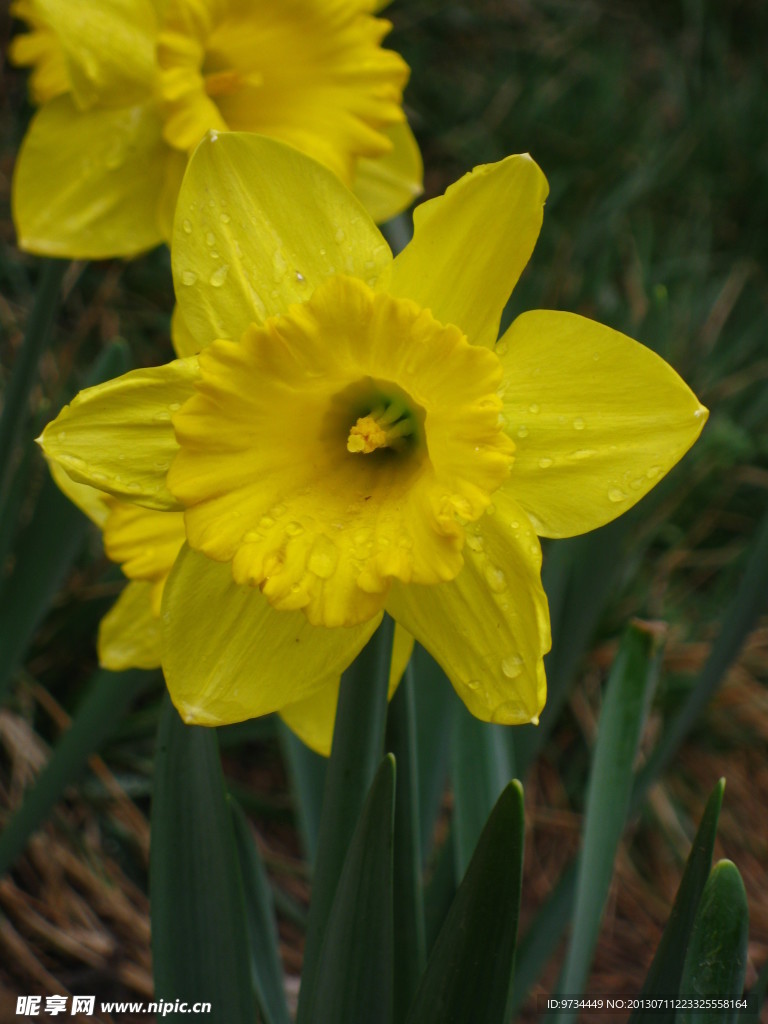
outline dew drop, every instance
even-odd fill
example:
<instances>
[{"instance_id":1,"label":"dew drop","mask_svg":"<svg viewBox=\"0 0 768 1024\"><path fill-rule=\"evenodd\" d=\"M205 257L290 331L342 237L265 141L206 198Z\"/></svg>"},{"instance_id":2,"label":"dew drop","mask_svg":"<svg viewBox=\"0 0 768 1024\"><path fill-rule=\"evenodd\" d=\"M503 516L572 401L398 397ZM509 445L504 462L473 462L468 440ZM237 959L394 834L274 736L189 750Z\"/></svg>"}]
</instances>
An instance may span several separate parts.
<instances>
[{"instance_id":1,"label":"dew drop","mask_svg":"<svg viewBox=\"0 0 768 1024\"><path fill-rule=\"evenodd\" d=\"M475 679L469 679L466 684L469 689L476 691L479 689L481 684L479 680Z\"/></svg>"},{"instance_id":2,"label":"dew drop","mask_svg":"<svg viewBox=\"0 0 768 1024\"><path fill-rule=\"evenodd\" d=\"M498 705L492 713L491 721L496 724L507 724L518 723L529 720L530 716L525 710L520 701L514 700L508 700Z\"/></svg>"},{"instance_id":3,"label":"dew drop","mask_svg":"<svg viewBox=\"0 0 768 1024\"><path fill-rule=\"evenodd\" d=\"M181 403L175 402L171 402L173 403L169 403L169 409L172 413L178 411L181 407Z\"/></svg>"},{"instance_id":4,"label":"dew drop","mask_svg":"<svg viewBox=\"0 0 768 1024\"><path fill-rule=\"evenodd\" d=\"M573 426L575 430L580 431L585 428L585 421L581 417L577 417L573 422Z\"/></svg>"},{"instance_id":5,"label":"dew drop","mask_svg":"<svg viewBox=\"0 0 768 1024\"><path fill-rule=\"evenodd\" d=\"M286 532L289 536L294 537L299 536L303 532L304 528L301 523L296 521L292 521L287 524L285 528Z\"/></svg>"},{"instance_id":6,"label":"dew drop","mask_svg":"<svg viewBox=\"0 0 768 1024\"><path fill-rule=\"evenodd\" d=\"M469 548L476 552L482 551L484 544L482 536L477 534L469 534L466 541Z\"/></svg>"},{"instance_id":7,"label":"dew drop","mask_svg":"<svg viewBox=\"0 0 768 1024\"><path fill-rule=\"evenodd\" d=\"M532 403L529 407L529 412L534 415L540 413L540 406L536 403Z\"/></svg>"},{"instance_id":8,"label":"dew drop","mask_svg":"<svg viewBox=\"0 0 768 1024\"><path fill-rule=\"evenodd\" d=\"M275 277L278 279L284 276L287 269L287 264L284 255L280 250L276 250L273 256L273 266Z\"/></svg>"},{"instance_id":9,"label":"dew drop","mask_svg":"<svg viewBox=\"0 0 768 1024\"><path fill-rule=\"evenodd\" d=\"M528 436L529 431L526 425L520 425L518 428L516 433L518 438L524 438Z\"/></svg>"},{"instance_id":10,"label":"dew drop","mask_svg":"<svg viewBox=\"0 0 768 1024\"><path fill-rule=\"evenodd\" d=\"M219 219L222 224L228 224L232 219L228 213L219 213Z\"/></svg>"},{"instance_id":11,"label":"dew drop","mask_svg":"<svg viewBox=\"0 0 768 1024\"><path fill-rule=\"evenodd\" d=\"M650 480L654 479L660 475L661 468L655 465L648 468L646 472L646 477Z\"/></svg>"},{"instance_id":12,"label":"dew drop","mask_svg":"<svg viewBox=\"0 0 768 1024\"><path fill-rule=\"evenodd\" d=\"M506 341L499 341L495 347L495 351L497 355L502 356L506 354L508 350L508 345Z\"/></svg>"},{"instance_id":13,"label":"dew drop","mask_svg":"<svg viewBox=\"0 0 768 1024\"><path fill-rule=\"evenodd\" d=\"M224 264L211 274L210 283L213 287L221 287L224 283L227 277L229 268L228 264Z\"/></svg>"},{"instance_id":14,"label":"dew drop","mask_svg":"<svg viewBox=\"0 0 768 1024\"><path fill-rule=\"evenodd\" d=\"M572 458L581 460L595 456L597 454L596 450L592 449L580 449L572 452Z\"/></svg>"},{"instance_id":15,"label":"dew drop","mask_svg":"<svg viewBox=\"0 0 768 1024\"><path fill-rule=\"evenodd\" d=\"M191 270L186 270L182 272L181 277L182 283L187 286L194 285L197 280L197 273Z\"/></svg>"},{"instance_id":16,"label":"dew drop","mask_svg":"<svg viewBox=\"0 0 768 1024\"><path fill-rule=\"evenodd\" d=\"M269 529L275 525L275 520L271 517L266 515L261 517L258 525L263 529Z\"/></svg>"},{"instance_id":17,"label":"dew drop","mask_svg":"<svg viewBox=\"0 0 768 1024\"><path fill-rule=\"evenodd\" d=\"M501 666L503 674L508 678L512 679L518 677L522 670L523 663L522 658L518 655L511 655L502 661Z\"/></svg>"},{"instance_id":18,"label":"dew drop","mask_svg":"<svg viewBox=\"0 0 768 1024\"><path fill-rule=\"evenodd\" d=\"M191 234L192 230L192 225L191 221L186 217L183 221L182 226L185 233Z\"/></svg>"},{"instance_id":19,"label":"dew drop","mask_svg":"<svg viewBox=\"0 0 768 1024\"><path fill-rule=\"evenodd\" d=\"M617 488L611 488L608 493L608 500L614 503L619 503L627 500L627 495L621 490Z\"/></svg>"},{"instance_id":20,"label":"dew drop","mask_svg":"<svg viewBox=\"0 0 768 1024\"><path fill-rule=\"evenodd\" d=\"M503 571L499 568L495 566L487 566L485 572L485 577L489 587L494 593L502 593L507 587L507 580Z\"/></svg>"},{"instance_id":21,"label":"dew drop","mask_svg":"<svg viewBox=\"0 0 768 1024\"><path fill-rule=\"evenodd\" d=\"M553 463L552 459L548 457L542 457L539 461L539 468L545 469L551 467Z\"/></svg>"},{"instance_id":22,"label":"dew drop","mask_svg":"<svg viewBox=\"0 0 768 1024\"><path fill-rule=\"evenodd\" d=\"M262 535L257 531L247 531L244 536L243 539L245 543L256 543L262 539Z\"/></svg>"},{"instance_id":23,"label":"dew drop","mask_svg":"<svg viewBox=\"0 0 768 1024\"><path fill-rule=\"evenodd\" d=\"M297 283L304 283L305 279L304 275L300 272L296 271L295 275Z\"/></svg>"},{"instance_id":24,"label":"dew drop","mask_svg":"<svg viewBox=\"0 0 768 1024\"><path fill-rule=\"evenodd\" d=\"M209 231L206 236L206 241L207 245L212 246L216 243L216 238L213 232Z\"/></svg>"},{"instance_id":25,"label":"dew drop","mask_svg":"<svg viewBox=\"0 0 768 1024\"><path fill-rule=\"evenodd\" d=\"M277 519L283 516L287 510L286 506L281 503L277 503L270 509L269 514L276 519Z\"/></svg>"},{"instance_id":26,"label":"dew drop","mask_svg":"<svg viewBox=\"0 0 768 1024\"><path fill-rule=\"evenodd\" d=\"M327 579L332 576L338 563L339 553L336 545L322 534L315 543L309 556L307 564L309 570L322 579Z\"/></svg>"},{"instance_id":27,"label":"dew drop","mask_svg":"<svg viewBox=\"0 0 768 1024\"><path fill-rule=\"evenodd\" d=\"M342 228L339 227L335 233L335 239L337 243L342 243L345 239L345 233Z\"/></svg>"}]
</instances>

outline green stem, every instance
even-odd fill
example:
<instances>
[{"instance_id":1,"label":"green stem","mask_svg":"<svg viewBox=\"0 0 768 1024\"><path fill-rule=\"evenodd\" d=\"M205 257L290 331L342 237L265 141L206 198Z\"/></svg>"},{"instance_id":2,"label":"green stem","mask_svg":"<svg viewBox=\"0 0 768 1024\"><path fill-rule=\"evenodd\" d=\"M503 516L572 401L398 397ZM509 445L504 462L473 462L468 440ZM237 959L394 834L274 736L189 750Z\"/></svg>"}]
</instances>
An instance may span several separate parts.
<instances>
[{"instance_id":1,"label":"green stem","mask_svg":"<svg viewBox=\"0 0 768 1024\"><path fill-rule=\"evenodd\" d=\"M334 731L332 751L328 764L306 939L303 974L297 1024L311 1024L307 1016L312 1003L312 992L317 980L317 971L325 930L350 840L383 753L387 705L387 695L394 623L387 616L351 667L342 675Z\"/></svg>"},{"instance_id":2,"label":"green stem","mask_svg":"<svg viewBox=\"0 0 768 1024\"><path fill-rule=\"evenodd\" d=\"M51 327L58 310L60 286L69 262L61 260L45 260L43 264L42 273L23 344L6 389L0 423L0 498L4 495L7 477L12 463L16 437L25 417L26 406L30 392L36 379L38 363L48 341Z\"/></svg>"}]
</instances>

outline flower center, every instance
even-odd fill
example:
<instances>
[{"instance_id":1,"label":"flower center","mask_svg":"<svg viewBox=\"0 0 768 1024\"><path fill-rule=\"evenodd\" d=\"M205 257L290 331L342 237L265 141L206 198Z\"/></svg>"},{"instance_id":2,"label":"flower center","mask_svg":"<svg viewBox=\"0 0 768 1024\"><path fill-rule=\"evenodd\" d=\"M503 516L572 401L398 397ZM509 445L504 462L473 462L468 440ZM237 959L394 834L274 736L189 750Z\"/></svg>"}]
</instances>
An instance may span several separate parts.
<instances>
[{"instance_id":1,"label":"flower center","mask_svg":"<svg viewBox=\"0 0 768 1024\"><path fill-rule=\"evenodd\" d=\"M351 4L345 9L312 0L261 0L249 3L228 0L167 0L163 25L158 37L159 91L165 117L164 138L172 147L190 152L208 130L243 130L274 136L312 155L350 183L357 158L382 156L391 146L381 130L402 120L401 95L409 71L399 55L380 47L389 25Z\"/></svg>"},{"instance_id":2,"label":"flower center","mask_svg":"<svg viewBox=\"0 0 768 1024\"><path fill-rule=\"evenodd\" d=\"M463 565L464 524L480 517L509 473L514 446L499 426L501 365L492 351L469 344L458 328L441 324L411 301L376 292L359 280L339 276L323 282L306 302L245 332L240 342L215 342L201 353L198 391L173 418L180 449L169 472L168 486L185 507L185 527L190 546L217 560L231 562L235 582L258 586L277 609L303 609L315 625L351 625L371 617L383 608L392 579L429 585L454 578Z\"/></svg>"}]
</instances>

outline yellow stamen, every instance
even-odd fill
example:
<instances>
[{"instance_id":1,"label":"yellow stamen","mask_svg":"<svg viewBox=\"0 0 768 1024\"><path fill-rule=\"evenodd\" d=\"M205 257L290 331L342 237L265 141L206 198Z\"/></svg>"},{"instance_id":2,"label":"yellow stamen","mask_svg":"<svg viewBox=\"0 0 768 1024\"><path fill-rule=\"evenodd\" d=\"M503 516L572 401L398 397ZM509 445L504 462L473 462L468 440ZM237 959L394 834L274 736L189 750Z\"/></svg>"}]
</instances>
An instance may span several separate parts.
<instances>
[{"instance_id":1,"label":"yellow stamen","mask_svg":"<svg viewBox=\"0 0 768 1024\"><path fill-rule=\"evenodd\" d=\"M387 408L381 407L374 410L369 414L358 419L351 429L347 442L347 450L352 453L368 454L385 447L401 450L404 446L403 438L411 434L413 430L413 424L409 416L403 416L404 411L401 406L393 402Z\"/></svg>"}]
</instances>

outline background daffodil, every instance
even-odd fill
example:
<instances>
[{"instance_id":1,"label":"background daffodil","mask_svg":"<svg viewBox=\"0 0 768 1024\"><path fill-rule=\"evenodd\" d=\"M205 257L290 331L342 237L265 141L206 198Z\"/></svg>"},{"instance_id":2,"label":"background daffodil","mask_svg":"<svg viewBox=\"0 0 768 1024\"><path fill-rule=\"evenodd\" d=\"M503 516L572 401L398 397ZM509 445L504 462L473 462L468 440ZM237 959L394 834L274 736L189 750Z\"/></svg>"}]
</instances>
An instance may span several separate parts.
<instances>
[{"instance_id":1,"label":"background daffodil","mask_svg":"<svg viewBox=\"0 0 768 1024\"><path fill-rule=\"evenodd\" d=\"M540 580L541 554L537 536L565 536L593 529L630 507L668 471L696 439L708 414L675 372L653 352L611 329L569 312L537 311L521 315L496 344L502 308L536 244L547 188L542 172L527 155L480 167L416 211L414 241L395 259L358 201L324 167L275 140L234 133L205 140L190 165L180 195L172 252L179 307L199 353L84 391L43 433L44 451L74 478L136 505L183 518L186 539L166 582L162 600L163 667L172 697L186 721L213 724L260 715L315 696L356 656L386 610L439 660L465 704L478 718L508 724L535 721L546 700L542 659L549 646L548 608ZM291 198L308 191L318 198L311 216Z\"/></svg>"},{"instance_id":2,"label":"background daffodil","mask_svg":"<svg viewBox=\"0 0 768 1024\"><path fill-rule=\"evenodd\" d=\"M372 15L379 4L363 0L172 0L16 0L11 11L30 26L11 43L10 58L32 67L31 94L40 109L33 119L19 154L13 185L13 210L20 247L39 254L75 258L99 258L133 255L169 240L178 190L189 155L208 129L255 131L282 139L321 161L357 191L375 220L385 220L408 206L421 187L421 160L400 105L409 70L399 55L380 46L391 24Z\"/></svg>"}]
</instances>

